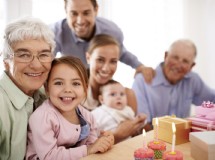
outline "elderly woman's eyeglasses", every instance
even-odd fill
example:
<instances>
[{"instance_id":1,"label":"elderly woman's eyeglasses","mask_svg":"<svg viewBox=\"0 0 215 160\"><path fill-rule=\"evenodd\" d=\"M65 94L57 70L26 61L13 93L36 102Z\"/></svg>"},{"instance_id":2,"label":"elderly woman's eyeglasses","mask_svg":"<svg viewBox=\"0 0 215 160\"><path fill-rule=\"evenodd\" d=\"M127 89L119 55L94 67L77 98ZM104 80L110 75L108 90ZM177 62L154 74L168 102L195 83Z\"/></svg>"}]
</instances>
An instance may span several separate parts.
<instances>
[{"instance_id":1,"label":"elderly woman's eyeglasses","mask_svg":"<svg viewBox=\"0 0 215 160\"><path fill-rule=\"evenodd\" d=\"M15 57L15 60L19 62L28 63L32 61L33 61L34 57L38 57L36 58L41 62L51 62L54 58L53 54L51 52L45 51L47 52L42 52L37 55L34 55L27 51L18 51L16 52L12 55L11 56Z\"/></svg>"}]
</instances>

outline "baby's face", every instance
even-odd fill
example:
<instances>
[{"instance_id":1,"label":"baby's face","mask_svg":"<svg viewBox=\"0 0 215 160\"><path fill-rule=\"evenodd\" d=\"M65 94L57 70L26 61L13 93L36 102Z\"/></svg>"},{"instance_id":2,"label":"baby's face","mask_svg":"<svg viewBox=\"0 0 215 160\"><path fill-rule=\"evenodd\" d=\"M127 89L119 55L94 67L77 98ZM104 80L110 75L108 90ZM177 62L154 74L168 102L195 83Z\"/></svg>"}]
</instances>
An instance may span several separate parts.
<instances>
[{"instance_id":1,"label":"baby's face","mask_svg":"<svg viewBox=\"0 0 215 160\"><path fill-rule=\"evenodd\" d=\"M103 103L101 104L105 104L105 105L110 107L113 108L121 110L122 109L127 105L127 99L125 91L125 89L122 85L117 83L118 84L111 84L104 87L103 92L103 96L102 94L103 99Z\"/></svg>"}]
</instances>

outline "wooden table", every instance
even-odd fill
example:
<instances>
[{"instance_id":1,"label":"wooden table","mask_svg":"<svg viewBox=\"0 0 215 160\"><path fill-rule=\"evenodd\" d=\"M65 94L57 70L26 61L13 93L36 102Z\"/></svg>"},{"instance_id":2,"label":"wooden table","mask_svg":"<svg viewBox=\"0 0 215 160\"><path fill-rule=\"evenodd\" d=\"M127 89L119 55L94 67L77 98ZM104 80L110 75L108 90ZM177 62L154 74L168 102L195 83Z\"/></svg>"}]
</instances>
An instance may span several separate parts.
<instances>
[{"instance_id":1,"label":"wooden table","mask_svg":"<svg viewBox=\"0 0 215 160\"><path fill-rule=\"evenodd\" d=\"M99 153L90 155L83 158L80 160L132 160L134 159L133 156L135 150L143 146L143 136L141 135L134 137L114 145L112 149L104 153ZM174 146L176 150L181 150L179 151L183 152L184 158L184 160L193 160L190 153L190 142ZM152 131L148 132L147 131L146 138L147 142L153 140L153 136L154 132ZM167 143L167 150L171 150L171 144Z\"/></svg>"}]
</instances>

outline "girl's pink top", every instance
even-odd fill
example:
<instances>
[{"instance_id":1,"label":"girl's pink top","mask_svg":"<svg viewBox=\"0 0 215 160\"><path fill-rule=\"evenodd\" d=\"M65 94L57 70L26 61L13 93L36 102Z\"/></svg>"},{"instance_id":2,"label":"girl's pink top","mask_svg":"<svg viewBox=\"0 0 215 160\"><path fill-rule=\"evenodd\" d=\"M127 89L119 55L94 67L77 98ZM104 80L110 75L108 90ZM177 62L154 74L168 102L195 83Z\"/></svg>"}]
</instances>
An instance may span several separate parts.
<instances>
[{"instance_id":1,"label":"girl's pink top","mask_svg":"<svg viewBox=\"0 0 215 160\"><path fill-rule=\"evenodd\" d=\"M38 156L40 160L41 159L60 160L66 159L64 160L76 160L87 155L87 145L94 143L98 136L98 131L93 117L90 112L85 109L81 106L78 107L82 115L90 126L90 132L88 137L83 140L79 142L78 141L81 129L80 125L73 124L66 120L56 108L51 104L49 100L46 100L41 106L34 111L29 120L28 137L28 143L27 148L26 159L37 159Z\"/></svg>"}]
</instances>

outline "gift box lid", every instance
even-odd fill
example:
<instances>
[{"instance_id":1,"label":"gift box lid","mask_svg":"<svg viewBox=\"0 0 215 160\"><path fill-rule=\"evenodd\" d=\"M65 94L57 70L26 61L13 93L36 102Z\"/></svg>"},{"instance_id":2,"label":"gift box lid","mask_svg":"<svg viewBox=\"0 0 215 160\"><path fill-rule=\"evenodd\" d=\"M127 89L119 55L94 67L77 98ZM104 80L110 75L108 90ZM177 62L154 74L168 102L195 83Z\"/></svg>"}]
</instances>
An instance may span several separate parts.
<instances>
[{"instance_id":1,"label":"gift box lid","mask_svg":"<svg viewBox=\"0 0 215 160\"><path fill-rule=\"evenodd\" d=\"M187 129L191 128L191 121L189 120L184 119L175 117L176 116L164 116L162 117L158 117L159 127L160 127L164 128L168 130L172 130L172 122L174 122L176 127L176 130L185 129ZM153 118L153 125L155 125L155 118Z\"/></svg>"},{"instance_id":2,"label":"gift box lid","mask_svg":"<svg viewBox=\"0 0 215 160\"><path fill-rule=\"evenodd\" d=\"M205 150L209 153L215 152L215 131L207 131L203 132L190 132L189 136L189 140L192 141L190 142L198 146L203 150Z\"/></svg>"}]
</instances>

